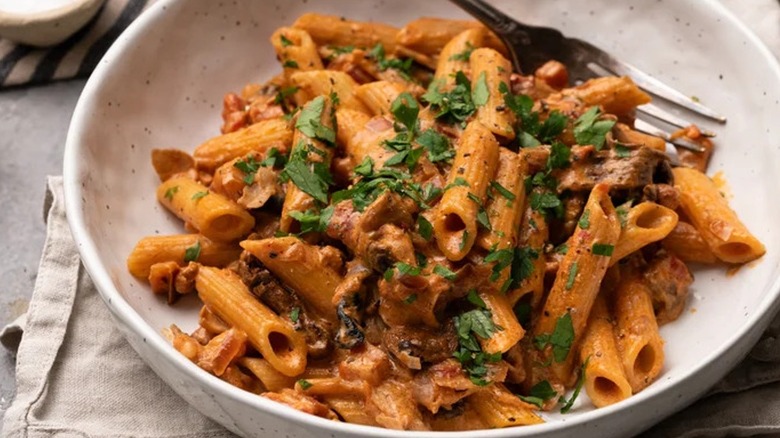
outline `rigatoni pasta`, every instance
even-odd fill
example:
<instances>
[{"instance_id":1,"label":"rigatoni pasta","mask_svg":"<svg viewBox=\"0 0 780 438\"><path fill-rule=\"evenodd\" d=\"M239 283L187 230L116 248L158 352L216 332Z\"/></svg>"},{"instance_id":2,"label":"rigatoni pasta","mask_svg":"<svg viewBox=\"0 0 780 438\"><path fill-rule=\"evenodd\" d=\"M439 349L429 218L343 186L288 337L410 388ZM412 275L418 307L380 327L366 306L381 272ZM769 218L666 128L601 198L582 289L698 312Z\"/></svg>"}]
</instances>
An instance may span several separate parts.
<instances>
[{"instance_id":1,"label":"rigatoni pasta","mask_svg":"<svg viewBox=\"0 0 780 438\"><path fill-rule=\"evenodd\" d=\"M127 258L128 271L171 305L183 294L197 294L203 304L190 334L173 325L165 331L174 348L202 369L239 388L323 418L371 426L407 430L456 431L531 425L543 422L547 411L569 412L584 389L595 407L619 403L663 375L664 342L658 327L682 316L693 277L686 263L749 263L766 250L732 211L713 183L699 170L670 167L665 140L635 131L631 122L636 108L651 99L628 78L602 77L569 87L566 67L553 59L530 76L514 71L501 42L477 22L422 17L399 28L309 12L270 36L282 72L267 82L225 95L222 134L194 148L194 152L155 149L151 161L161 180L155 199L182 220L187 234L143 237ZM693 161L703 170L710 153Z\"/></svg>"}]
</instances>

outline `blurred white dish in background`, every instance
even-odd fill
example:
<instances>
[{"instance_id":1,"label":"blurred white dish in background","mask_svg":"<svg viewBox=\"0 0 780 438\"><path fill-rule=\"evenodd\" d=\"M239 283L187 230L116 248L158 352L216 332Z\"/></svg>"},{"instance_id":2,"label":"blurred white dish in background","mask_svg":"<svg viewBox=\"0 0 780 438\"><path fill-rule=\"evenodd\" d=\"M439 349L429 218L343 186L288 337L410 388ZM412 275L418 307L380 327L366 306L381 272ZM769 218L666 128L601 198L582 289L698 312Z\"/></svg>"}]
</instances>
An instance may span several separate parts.
<instances>
[{"instance_id":1,"label":"blurred white dish in background","mask_svg":"<svg viewBox=\"0 0 780 438\"><path fill-rule=\"evenodd\" d=\"M18 43L41 47L56 45L71 36L89 22L96 14L105 0L0 0L0 37L5 38Z\"/></svg>"}]
</instances>

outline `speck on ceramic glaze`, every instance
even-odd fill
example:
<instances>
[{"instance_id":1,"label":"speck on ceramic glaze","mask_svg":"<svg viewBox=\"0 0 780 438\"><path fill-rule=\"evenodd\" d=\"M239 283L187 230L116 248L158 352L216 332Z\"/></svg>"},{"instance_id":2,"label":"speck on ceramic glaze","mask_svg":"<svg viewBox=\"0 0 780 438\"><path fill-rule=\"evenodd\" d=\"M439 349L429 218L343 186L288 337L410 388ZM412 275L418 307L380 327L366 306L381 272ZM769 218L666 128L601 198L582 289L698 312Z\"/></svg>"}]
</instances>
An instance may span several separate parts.
<instances>
[{"instance_id":1,"label":"speck on ceramic glaze","mask_svg":"<svg viewBox=\"0 0 780 438\"><path fill-rule=\"evenodd\" d=\"M420 16L463 17L447 0L417 1L413 0L345 2L341 0L236 2L214 2L210 0L160 0L121 37L92 76L77 107L67 141L65 175L67 213L86 266L127 339L152 368L186 400L217 421L245 436L338 437L562 437L576 429L577 438L602 437L605 431L621 435L633 434L687 403L720 378L750 347L777 306L780 251L772 242L780 242L780 206L754 200L780 198L780 182L770 175L780 174L780 140L765 131L780 118L780 70L774 60L715 0L629 1L616 6L611 0L580 2L554 2L539 0L496 0L494 4L532 24L547 24L559 27L568 35L584 38L729 115L726 127L695 119L704 127L718 131L717 146L710 172L723 171L734 194L732 205L751 229L769 246L764 261L727 278L720 270L698 270L692 292L706 298L696 302L696 313L685 312L679 321L664 327L667 361L660 380L629 400L595 411L581 403L571 415L546 414L549 423L532 427L449 434L407 433L335 423L299 413L267 400L241 391L204 372L175 352L160 335L160 329L174 322L187 330L195 327L198 300L185 300L175 307L167 307L125 271L125 259L138 238L146 235L182 232L179 221L159 209L154 196L157 180L149 160L151 148L172 147L190 150L219 131L222 96L250 82L262 82L280 71L268 39L273 30L309 10L361 19L379 19L399 25ZM652 52L643 42L653 40Z\"/></svg>"}]
</instances>

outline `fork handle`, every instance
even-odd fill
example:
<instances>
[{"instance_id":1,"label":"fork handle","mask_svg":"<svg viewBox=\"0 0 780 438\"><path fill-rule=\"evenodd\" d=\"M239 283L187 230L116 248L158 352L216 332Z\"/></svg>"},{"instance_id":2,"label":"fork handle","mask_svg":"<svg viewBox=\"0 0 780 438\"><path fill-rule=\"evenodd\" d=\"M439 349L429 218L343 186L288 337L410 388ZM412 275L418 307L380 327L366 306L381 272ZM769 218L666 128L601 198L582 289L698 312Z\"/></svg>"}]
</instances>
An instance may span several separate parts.
<instances>
[{"instance_id":1,"label":"fork handle","mask_svg":"<svg viewBox=\"0 0 780 438\"><path fill-rule=\"evenodd\" d=\"M517 28L518 24L515 20L508 16L491 5L482 0L449 0L477 19L493 31L499 35L502 39L511 32Z\"/></svg>"}]
</instances>

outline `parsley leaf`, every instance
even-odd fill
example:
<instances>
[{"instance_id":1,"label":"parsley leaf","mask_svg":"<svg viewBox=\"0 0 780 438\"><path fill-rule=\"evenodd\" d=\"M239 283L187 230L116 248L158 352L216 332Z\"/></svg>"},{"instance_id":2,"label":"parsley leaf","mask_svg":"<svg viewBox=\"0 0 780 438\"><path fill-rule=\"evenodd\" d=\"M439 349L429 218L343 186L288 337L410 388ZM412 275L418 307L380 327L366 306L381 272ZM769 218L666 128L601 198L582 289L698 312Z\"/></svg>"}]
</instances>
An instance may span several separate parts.
<instances>
[{"instance_id":1,"label":"parsley leaf","mask_svg":"<svg viewBox=\"0 0 780 438\"><path fill-rule=\"evenodd\" d=\"M613 253L614 249L614 245L597 243L594 243L592 247L592 253L595 255L610 257Z\"/></svg>"},{"instance_id":2,"label":"parsley leaf","mask_svg":"<svg viewBox=\"0 0 780 438\"><path fill-rule=\"evenodd\" d=\"M552 346L553 357L556 363L560 363L566 360L572 346L574 339L574 330L570 313L568 312L557 319L555 328L552 334L542 334L535 337L533 341L536 348L541 350L548 345Z\"/></svg>"},{"instance_id":3,"label":"parsley leaf","mask_svg":"<svg viewBox=\"0 0 780 438\"><path fill-rule=\"evenodd\" d=\"M629 158L631 154L631 150L627 147L623 145L619 144L616 144L614 148L615 153L617 157L622 158Z\"/></svg>"},{"instance_id":4,"label":"parsley leaf","mask_svg":"<svg viewBox=\"0 0 780 438\"><path fill-rule=\"evenodd\" d=\"M308 381L304 379L301 379L297 381L297 383L301 388L303 391L307 390L313 386L313 384Z\"/></svg>"},{"instance_id":5,"label":"parsley leaf","mask_svg":"<svg viewBox=\"0 0 780 438\"><path fill-rule=\"evenodd\" d=\"M301 309L298 307L294 307L290 312L289 314L290 318L293 323L297 323L299 321L300 311Z\"/></svg>"},{"instance_id":6,"label":"parsley leaf","mask_svg":"<svg viewBox=\"0 0 780 438\"><path fill-rule=\"evenodd\" d=\"M418 215L417 219L418 231L421 237L427 241L431 239L433 231L433 227L431 223L422 215Z\"/></svg>"},{"instance_id":7,"label":"parsley leaf","mask_svg":"<svg viewBox=\"0 0 780 438\"><path fill-rule=\"evenodd\" d=\"M417 294L410 294L403 300L404 304L411 304L416 301L418 297Z\"/></svg>"},{"instance_id":8,"label":"parsley leaf","mask_svg":"<svg viewBox=\"0 0 780 438\"><path fill-rule=\"evenodd\" d=\"M242 171L245 175L243 182L248 185L251 185L254 181L254 176L258 169L260 165L255 159L253 155L248 155L245 160L239 160L234 163L234 167Z\"/></svg>"},{"instance_id":9,"label":"parsley leaf","mask_svg":"<svg viewBox=\"0 0 780 438\"><path fill-rule=\"evenodd\" d=\"M471 54L475 49L475 48L471 43L467 41L466 44L466 48L462 52L454 54L448 58L453 61L465 61L463 62L469 61Z\"/></svg>"},{"instance_id":10,"label":"parsley leaf","mask_svg":"<svg viewBox=\"0 0 780 438\"><path fill-rule=\"evenodd\" d=\"M547 380L543 380L532 387L530 390L529 396L519 396L520 399L528 403L534 404L541 409L543 406L544 402L553 398L557 395L557 392L553 389L551 384Z\"/></svg>"},{"instance_id":11,"label":"parsley leaf","mask_svg":"<svg viewBox=\"0 0 780 438\"><path fill-rule=\"evenodd\" d=\"M467 299L468 301L473 304L479 308L483 309L487 309L487 306L483 299L479 296L475 288L468 291Z\"/></svg>"},{"instance_id":12,"label":"parsley leaf","mask_svg":"<svg viewBox=\"0 0 780 438\"><path fill-rule=\"evenodd\" d=\"M286 37L282 34L281 36L280 34L280 40L281 44L283 47L287 47L294 44L293 43L293 42Z\"/></svg>"},{"instance_id":13,"label":"parsley leaf","mask_svg":"<svg viewBox=\"0 0 780 438\"><path fill-rule=\"evenodd\" d=\"M332 145L335 141L335 131L331 128L322 124L321 119L323 111L325 107L325 96L319 96L310 101L302 110L296 122L295 127L308 137L322 140Z\"/></svg>"},{"instance_id":14,"label":"parsley leaf","mask_svg":"<svg viewBox=\"0 0 780 438\"><path fill-rule=\"evenodd\" d=\"M299 66L297 62L293 60L287 60L281 65L286 68L291 68L295 69L299 68Z\"/></svg>"},{"instance_id":15,"label":"parsley leaf","mask_svg":"<svg viewBox=\"0 0 780 438\"><path fill-rule=\"evenodd\" d=\"M547 170L550 171L554 169L564 168L569 165L571 152L570 148L562 143L556 141L552 143L547 163Z\"/></svg>"},{"instance_id":16,"label":"parsley leaf","mask_svg":"<svg viewBox=\"0 0 780 438\"><path fill-rule=\"evenodd\" d=\"M403 92L392 102L390 110L396 121L400 122L410 133L414 132L417 124L417 120L420 108L415 98L408 92Z\"/></svg>"},{"instance_id":17,"label":"parsley leaf","mask_svg":"<svg viewBox=\"0 0 780 438\"><path fill-rule=\"evenodd\" d=\"M621 225L621 228L625 228L627 224L628 215L630 208L630 204L628 207L624 204L616 208L616 212Z\"/></svg>"},{"instance_id":18,"label":"parsley leaf","mask_svg":"<svg viewBox=\"0 0 780 438\"><path fill-rule=\"evenodd\" d=\"M284 112L288 112L287 102L287 98L295 94L299 89L299 87L287 87L283 88L280 88L274 98L274 103L281 106Z\"/></svg>"},{"instance_id":19,"label":"parsley leaf","mask_svg":"<svg viewBox=\"0 0 780 438\"><path fill-rule=\"evenodd\" d=\"M490 94L486 79L486 74L483 70L478 77L474 85L472 92L472 100L475 106L478 107L484 106L487 102L489 98Z\"/></svg>"},{"instance_id":20,"label":"parsley leaf","mask_svg":"<svg viewBox=\"0 0 780 438\"><path fill-rule=\"evenodd\" d=\"M410 57L404 60L396 58L387 59L384 47L381 43L379 43L369 51L369 56L375 60L380 71L384 71L388 69L395 69L405 80L412 80L410 75L413 60Z\"/></svg>"},{"instance_id":21,"label":"parsley leaf","mask_svg":"<svg viewBox=\"0 0 780 438\"><path fill-rule=\"evenodd\" d=\"M563 254L563 255L567 254L568 250L568 244L564 242L556 248L555 249L554 251L559 254Z\"/></svg>"},{"instance_id":22,"label":"parsley leaf","mask_svg":"<svg viewBox=\"0 0 780 438\"><path fill-rule=\"evenodd\" d=\"M456 177L453 181L453 182L445 186L444 189L445 191L451 188L459 186L469 187L469 184L464 178L460 177Z\"/></svg>"},{"instance_id":23,"label":"parsley leaf","mask_svg":"<svg viewBox=\"0 0 780 438\"><path fill-rule=\"evenodd\" d=\"M530 205L533 210L538 211L546 215L551 213L558 218L563 218L563 205L560 199L553 193L541 193L533 192L531 195Z\"/></svg>"},{"instance_id":24,"label":"parsley leaf","mask_svg":"<svg viewBox=\"0 0 780 438\"><path fill-rule=\"evenodd\" d=\"M501 353L489 354L482 351L477 338L488 339L499 329L492 321L492 316L489 311L482 309L475 309L453 318L458 336L459 348L453 355L461 364L471 380L475 385L484 386L490 383L486 378L488 370L485 364L498 362L501 358Z\"/></svg>"},{"instance_id":25,"label":"parsley leaf","mask_svg":"<svg viewBox=\"0 0 780 438\"><path fill-rule=\"evenodd\" d=\"M590 222L589 218L590 214L590 210L585 210L582 214L578 222L579 227L583 229L588 229L590 226Z\"/></svg>"},{"instance_id":26,"label":"parsley leaf","mask_svg":"<svg viewBox=\"0 0 780 438\"><path fill-rule=\"evenodd\" d=\"M508 200L509 201L514 201L516 197L515 196L512 192L507 189L498 182L496 181L491 181L490 186L495 190L502 196Z\"/></svg>"},{"instance_id":27,"label":"parsley leaf","mask_svg":"<svg viewBox=\"0 0 780 438\"><path fill-rule=\"evenodd\" d=\"M184 258L184 262L190 262L197 261L200 255L201 251L201 244L199 240L192 246L188 247L185 251Z\"/></svg>"},{"instance_id":28,"label":"parsley leaf","mask_svg":"<svg viewBox=\"0 0 780 438\"><path fill-rule=\"evenodd\" d=\"M191 198L191 199L196 201L208 195L209 193L209 191L207 190L205 191L201 191L194 194L193 195Z\"/></svg>"},{"instance_id":29,"label":"parsley leaf","mask_svg":"<svg viewBox=\"0 0 780 438\"><path fill-rule=\"evenodd\" d=\"M421 133L416 140L418 144L427 150L429 160L433 163L441 161L450 161L455 155L455 151L451 147L450 143L447 137L437 132L435 129L429 128Z\"/></svg>"},{"instance_id":30,"label":"parsley leaf","mask_svg":"<svg viewBox=\"0 0 780 438\"><path fill-rule=\"evenodd\" d=\"M438 275L450 281L454 281L457 277L457 274L452 271L446 267L441 265L438 265L434 267L433 272Z\"/></svg>"},{"instance_id":31,"label":"parsley leaf","mask_svg":"<svg viewBox=\"0 0 780 438\"><path fill-rule=\"evenodd\" d=\"M290 217L298 221L300 228L299 234L304 234L310 232L323 232L325 231L333 213L333 207L331 206L319 212L310 209L305 212L295 211L289 212Z\"/></svg>"},{"instance_id":32,"label":"parsley leaf","mask_svg":"<svg viewBox=\"0 0 780 438\"><path fill-rule=\"evenodd\" d=\"M354 167L353 171L356 175L365 176L369 176L373 173L373 169L374 161L370 156L366 156L360 164Z\"/></svg>"},{"instance_id":33,"label":"parsley leaf","mask_svg":"<svg viewBox=\"0 0 780 438\"><path fill-rule=\"evenodd\" d=\"M578 266L577 261L573 262L569 271L568 274L567 280L565 284L565 288L566 290L570 290L573 286L576 279L577 274L578 270Z\"/></svg>"},{"instance_id":34,"label":"parsley leaf","mask_svg":"<svg viewBox=\"0 0 780 438\"><path fill-rule=\"evenodd\" d=\"M321 152L312 146L299 142L294 149L289 160L281 174L281 177L286 180L290 180L301 190L323 204L328 204L328 187L332 182L329 169L325 163L319 162L309 162L308 159L309 152Z\"/></svg>"},{"instance_id":35,"label":"parsley leaf","mask_svg":"<svg viewBox=\"0 0 780 438\"><path fill-rule=\"evenodd\" d=\"M172 201L174 195L178 192L179 188L178 186L175 186L168 188L164 194L164 197L170 201Z\"/></svg>"},{"instance_id":36,"label":"parsley leaf","mask_svg":"<svg viewBox=\"0 0 780 438\"><path fill-rule=\"evenodd\" d=\"M455 75L455 81L456 85L449 92L442 92L440 88L442 84L442 80L435 80L431 82L426 93L421 98L437 108L440 111L436 114L436 118L442 118L447 117L459 122L465 121L475 112L476 108L472 99L471 84L467 77L462 71L458 71Z\"/></svg>"},{"instance_id":37,"label":"parsley leaf","mask_svg":"<svg viewBox=\"0 0 780 438\"><path fill-rule=\"evenodd\" d=\"M606 134L611 130L615 123L613 120L597 120L601 110L597 107L593 107L582 115L575 121L574 134L577 143L581 145L593 145L598 150L602 149L606 138Z\"/></svg>"},{"instance_id":38,"label":"parsley leaf","mask_svg":"<svg viewBox=\"0 0 780 438\"><path fill-rule=\"evenodd\" d=\"M589 362L590 357L588 357L582 365L580 372L580 376L576 385L574 391L572 395L568 400L562 399L564 401L564 405L560 411L563 415L564 414L568 413L571 409L581 390L584 384L585 380L585 375L587 366Z\"/></svg>"},{"instance_id":39,"label":"parsley leaf","mask_svg":"<svg viewBox=\"0 0 780 438\"><path fill-rule=\"evenodd\" d=\"M417 276L421 274L421 268L413 266L403 262L397 262L395 265L401 275L412 276Z\"/></svg>"},{"instance_id":40,"label":"parsley leaf","mask_svg":"<svg viewBox=\"0 0 780 438\"><path fill-rule=\"evenodd\" d=\"M279 168L283 168L287 161L286 157L280 153L278 149L273 146L268 152L265 159L258 164L263 167Z\"/></svg>"},{"instance_id":41,"label":"parsley leaf","mask_svg":"<svg viewBox=\"0 0 780 438\"><path fill-rule=\"evenodd\" d=\"M531 97L524 95L514 95L506 84L502 82L499 86L499 91L503 94L505 105L516 114L522 129L518 138L521 147L533 147L543 144L548 144L554 141L563 131L566 125L568 119L565 115L556 110L552 110L544 122L540 122L540 117L539 113L533 110L534 103Z\"/></svg>"},{"instance_id":42,"label":"parsley leaf","mask_svg":"<svg viewBox=\"0 0 780 438\"><path fill-rule=\"evenodd\" d=\"M492 249L485 258L484 261L490 263L496 262L492 269L490 280L495 282L499 279L503 270L510 266L510 273L508 281L501 286L501 291L504 292L515 289L524 280L530 277L534 270L534 266L533 261L539 257L539 253L535 250L529 247L516 247L518 248Z\"/></svg>"}]
</instances>

